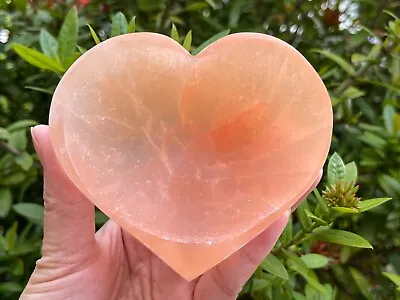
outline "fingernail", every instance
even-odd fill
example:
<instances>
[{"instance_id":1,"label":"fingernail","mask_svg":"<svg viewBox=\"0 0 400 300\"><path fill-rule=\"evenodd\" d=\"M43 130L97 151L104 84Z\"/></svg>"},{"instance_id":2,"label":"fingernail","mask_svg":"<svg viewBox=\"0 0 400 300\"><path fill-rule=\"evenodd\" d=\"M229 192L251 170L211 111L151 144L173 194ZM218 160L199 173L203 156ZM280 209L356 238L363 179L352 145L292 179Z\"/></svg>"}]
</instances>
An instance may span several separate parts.
<instances>
[{"instance_id":1,"label":"fingernail","mask_svg":"<svg viewBox=\"0 0 400 300\"><path fill-rule=\"evenodd\" d=\"M37 150L38 146L38 142L35 136L34 131L34 127L32 127L30 128L31 134L31 135L35 149Z\"/></svg>"},{"instance_id":2,"label":"fingernail","mask_svg":"<svg viewBox=\"0 0 400 300\"><path fill-rule=\"evenodd\" d=\"M39 143L35 135L35 131L34 128L36 127L32 127L30 128L31 132L31 135L34 147L38 156L41 161L42 161L41 156Z\"/></svg>"}]
</instances>

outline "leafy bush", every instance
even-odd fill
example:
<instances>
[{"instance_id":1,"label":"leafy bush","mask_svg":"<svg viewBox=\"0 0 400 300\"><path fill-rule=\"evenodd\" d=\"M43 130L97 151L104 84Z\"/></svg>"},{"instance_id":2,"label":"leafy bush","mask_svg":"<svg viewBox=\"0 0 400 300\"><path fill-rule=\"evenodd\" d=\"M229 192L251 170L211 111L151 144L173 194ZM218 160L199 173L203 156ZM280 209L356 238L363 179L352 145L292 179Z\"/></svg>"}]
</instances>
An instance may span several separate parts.
<instances>
[{"instance_id":1,"label":"leafy bush","mask_svg":"<svg viewBox=\"0 0 400 300\"><path fill-rule=\"evenodd\" d=\"M325 177L320 185L296 211L271 254L267 257L243 289L240 299L395 299L400 295L395 287L400 285L400 223L400 146L399 142L400 122L398 99L400 92L400 21L396 16L400 1L317 0L313 1L223 0L186 1L180 0L94 1L52 1L0 0L0 270L0 299L17 299L40 254L43 209L41 197L42 187L41 169L26 130L37 123L46 123L52 94L62 75L74 61L89 48L111 36L137 31L153 31L170 35L194 55L211 42L231 32L253 31L271 34L292 44L312 63L328 87L334 109L334 132L330 158L325 169ZM97 211L96 222L100 225L106 221L106 217Z\"/></svg>"}]
</instances>

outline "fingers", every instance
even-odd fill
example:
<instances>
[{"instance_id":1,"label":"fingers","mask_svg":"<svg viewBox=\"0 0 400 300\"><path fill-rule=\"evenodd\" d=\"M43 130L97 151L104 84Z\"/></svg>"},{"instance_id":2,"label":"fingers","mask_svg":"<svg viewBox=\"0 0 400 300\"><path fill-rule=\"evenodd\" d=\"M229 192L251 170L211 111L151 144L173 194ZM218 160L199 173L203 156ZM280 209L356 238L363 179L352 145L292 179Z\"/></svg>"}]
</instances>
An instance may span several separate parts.
<instances>
[{"instance_id":1,"label":"fingers","mask_svg":"<svg viewBox=\"0 0 400 300\"><path fill-rule=\"evenodd\" d=\"M48 126L42 125L34 127L31 131L33 140L36 151L42 163L44 171L44 204L45 208L44 217L44 229L43 252L44 256L63 256L79 252L94 243L94 235L95 231L94 222L94 207L79 191L68 178L61 167L55 155L48 133Z\"/></svg>"},{"instance_id":2,"label":"fingers","mask_svg":"<svg viewBox=\"0 0 400 300\"><path fill-rule=\"evenodd\" d=\"M321 169L316 179L311 186L296 203L292 206L291 210L292 212L296 210L296 209L307 196L316 188L320 181L322 177L323 173L322 169Z\"/></svg>"},{"instance_id":3,"label":"fingers","mask_svg":"<svg viewBox=\"0 0 400 300\"><path fill-rule=\"evenodd\" d=\"M206 299L211 300L235 300L242 287L254 272L259 265L272 249L286 225L290 214L288 210L284 215L282 215L279 219L240 250L202 276L201 276L196 287L194 298L196 300Z\"/></svg>"}]
</instances>

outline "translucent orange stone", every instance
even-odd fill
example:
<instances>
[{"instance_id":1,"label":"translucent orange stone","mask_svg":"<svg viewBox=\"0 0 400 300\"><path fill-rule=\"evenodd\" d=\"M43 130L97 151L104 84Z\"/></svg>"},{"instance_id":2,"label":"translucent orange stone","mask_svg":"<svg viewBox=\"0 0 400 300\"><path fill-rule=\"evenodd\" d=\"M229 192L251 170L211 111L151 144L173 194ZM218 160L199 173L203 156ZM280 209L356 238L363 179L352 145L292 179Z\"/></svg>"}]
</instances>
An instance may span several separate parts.
<instances>
[{"instance_id":1,"label":"translucent orange stone","mask_svg":"<svg viewBox=\"0 0 400 300\"><path fill-rule=\"evenodd\" d=\"M271 36L253 33L232 34L213 43L196 56L192 56L177 43L168 37L152 33L135 33L112 38L91 49L74 63L62 79L54 94L50 115L50 136L59 161L74 184L100 209L144 244L186 279L190 280L200 275L239 249L267 227L294 204L309 188L317 176L327 156L332 134L332 112L329 97L324 85L317 73L301 54L289 45Z\"/></svg>"}]
</instances>

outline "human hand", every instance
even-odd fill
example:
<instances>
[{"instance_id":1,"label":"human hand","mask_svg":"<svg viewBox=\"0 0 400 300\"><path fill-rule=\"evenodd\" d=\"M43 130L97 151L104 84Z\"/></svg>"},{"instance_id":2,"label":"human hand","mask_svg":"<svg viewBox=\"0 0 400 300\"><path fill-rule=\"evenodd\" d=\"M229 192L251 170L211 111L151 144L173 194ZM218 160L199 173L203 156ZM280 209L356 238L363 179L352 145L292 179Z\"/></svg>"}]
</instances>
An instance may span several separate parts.
<instances>
[{"instance_id":1,"label":"human hand","mask_svg":"<svg viewBox=\"0 0 400 300\"><path fill-rule=\"evenodd\" d=\"M96 234L94 223L94 205L84 197L69 180L59 165L50 142L47 126L41 125L31 129L35 147L44 169L44 198L45 206L42 257L37 262L36 267L27 285L20 298L22 300L68 300L143 300L147 299L212 300L234 300L244 284L273 247L288 221L289 211L282 215L279 219L240 250L198 278L190 282L186 281L132 236L110 219ZM307 193L314 189L321 177L320 175Z\"/></svg>"}]
</instances>

